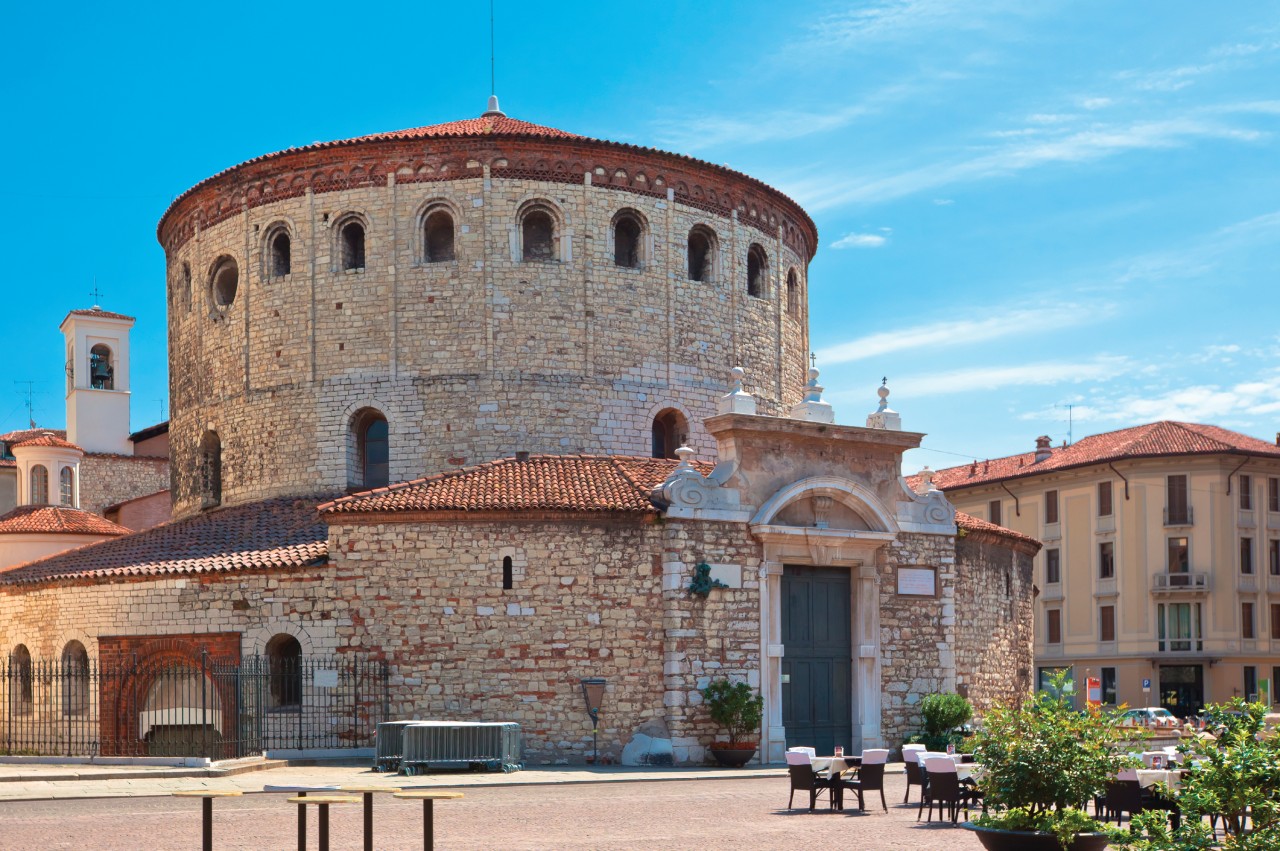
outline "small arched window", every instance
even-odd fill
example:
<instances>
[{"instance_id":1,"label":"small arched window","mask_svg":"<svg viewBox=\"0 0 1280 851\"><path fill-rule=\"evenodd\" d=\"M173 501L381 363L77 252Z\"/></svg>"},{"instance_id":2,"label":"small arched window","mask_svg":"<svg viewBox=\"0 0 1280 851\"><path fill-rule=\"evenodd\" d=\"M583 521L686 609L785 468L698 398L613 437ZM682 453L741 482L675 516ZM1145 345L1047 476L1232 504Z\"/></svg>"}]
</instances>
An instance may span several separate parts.
<instances>
[{"instance_id":1,"label":"small arched window","mask_svg":"<svg viewBox=\"0 0 1280 851\"><path fill-rule=\"evenodd\" d=\"M365 248L365 229L359 221L349 221L341 226L340 233L341 268L345 271L364 270L366 261Z\"/></svg>"},{"instance_id":2,"label":"small arched window","mask_svg":"<svg viewBox=\"0 0 1280 851\"><path fill-rule=\"evenodd\" d=\"M363 489L385 487L389 482L389 426L385 417L375 409L364 409L353 418L352 429L354 440L354 455L348 477L350 486Z\"/></svg>"},{"instance_id":3,"label":"small arched window","mask_svg":"<svg viewBox=\"0 0 1280 851\"><path fill-rule=\"evenodd\" d=\"M294 636L282 633L274 636L268 643L266 647L271 704L273 708L300 706L302 701L302 654L300 642Z\"/></svg>"},{"instance_id":4,"label":"small arched window","mask_svg":"<svg viewBox=\"0 0 1280 851\"><path fill-rule=\"evenodd\" d=\"M189 312L192 304L192 275L189 263L184 262L182 266L182 289L181 298L184 309Z\"/></svg>"},{"instance_id":5,"label":"small arched window","mask_svg":"<svg viewBox=\"0 0 1280 851\"><path fill-rule=\"evenodd\" d=\"M27 715L33 711L33 676L31 655L25 645L20 644L15 647L10 656L8 691L9 690L10 710L13 715Z\"/></svg>"},{"instance_id":6,"label":"small arched window","mask_svg":"<svg viewBox=\"0 0 1280 851\"><path fill-rule=\"evenodd\" d=\"M714 270L715 244L714 236L707 227L697 226L690 231L688 239L688 276L689 280L701 282L709 282L713 280Z\"/></svg>"},{"instance_id":7,"label":"small arched window","mask_svg":"<svg viewBox=\"0 0 1280 851\"><path fill-rule=\"evenodd\" d=\"M272 235L269 241L269 277L278 278L288 276L291 272L291 240L287 230L281 228Z\"/></svg>"},{"instance_id":8,"label":"small arched window","mask_svg":"<svg viewBox=\"0 0 1280 851\"><path fill-rule=\"evenodd\" d=\"M624 211L615 216L613 225L614 245L614 262L616 266L631 268L640 268L641 264L643 226L638 216L633 211Z\"/></svg>"},{"instance_id":9,"label":"small arched window","mask_svg":"<svg viewBox=\"0 0 1280 851\"><path fill-rule=\"evenodd\" d=\"M60 477L60 503L65 506L76 507L75 492L75 470L71 467L65 466L61 468Z\"/></svg>"},{"instance_id":10,"label":"small arched window","mask_svg":"<svg viewBox=\"0 0 1280 851\"><path fill-rule=\"evenodd\" d=\"M48 469L43 465L36 464L30 469L30 504L49 504L49 476Z\"/></svg>"},{"instance_id":11,"label":"small arched window","mask_svg":"<svg viewBox=\"0 0 1280 851\"><path fill-rule=\"evenodd\" d=\"M435 209L428 214L424 222L424 261L429 263L453 261L455 257L455 231L453 216L446 209Z\"/></svg>"},{"instance_id":12,"label":"small arched window","mask_svg":"<svg viewBox=\"0 0 1280 851\"><path fill-rule=\"evenodd\" d=\"M502 588L505 590L511 590L513 587L513 562L512 557L508 556L503 558L502 573Z\"/></svg>"},{"instance_id":13,"label":"small arched window","mask_svg":"<svg viewBox=\"0 0 1280 851\"><path fill-rule=\"evenodd\" d=\"M207 431L202 438L199 447L200 494L202 508L208 508L220 505L221 501L222 487L221 441L216 431Z\"/></svg>"},{"instance_id":14,"label":"small arched window","mask_svg":"<svg viewBox=\"0 0 1280 851\"><path fill-rule=\"evenodd\" d=\"M63 714L67 716L83 714L89 708L90 680L89 661L87 651L79 641L74 640L67 643L62 653L62 704Z\"/></svg>"},{"instance_id":15,"label":"small arched window","mask_svg":"<svg viewBox=\"0 0 1280 851\"><path fill-rule=\"evenodd\" d=\"M551 261L557 259L555 248L555 225L550 213L542 209L533 209L525 214L521 223L522 235L522 257L524 261Z\"/></svg>"},{"instance_id":16,"label":"small arched window","mask_svg":"<svg viewBox=\"0 0 1280 851\"><path fill-rule=\"evenodd\" d=\"M747 289L748 295L759 298L765 297L765 291L767 276L767 255L762 247L758 244L752 244L748 250L747 261Z\"/></svg>"},{"instance_id":17,"label":"small arched window","mask_svg":"<svg viewBox=\"0 0 1280 851\"><path fill-rule=\"evenodd\" d=\"M232 257L224 257L216 261L211 279L211 294L216 307L224 309L230 306L236 298L238 287L238 265Z\"/></svg>"},{"instance_id":18,"label":"small arched window","mask_svg":"<svg viewBox=\"0 0 1280 851\"><path fill-rule=\"evenodd\" d=\"M90 387L97 390L114 390L114 367L110 348L104 344L96 344L91 348L89 356L89 365Z\"/></svg>"},{"instance_id":19,"label":"small arched window","mask_svg":"<svg viewBox=\"0 0 1280 851\"><path fill-rule=\"evenodd\" d=\"M800 309L800 299L798 279L795 269L791 269L788 273L786 285L787 310L789 314L798 314Z\"/></svg>"},{"instance_id":20,"label":"small arched window","mask_svg":"<svg viewBox=\"0 0 1280 851\"><path fill-rule=\"evenodd\" d=\"M677 457L675 452L687 439L687 426L684 418L679 411L672 409L667 409L662 411L654 418L652 426L652 438L651 451L652 457L673 459Z\"/></svg>"}]
</instances>

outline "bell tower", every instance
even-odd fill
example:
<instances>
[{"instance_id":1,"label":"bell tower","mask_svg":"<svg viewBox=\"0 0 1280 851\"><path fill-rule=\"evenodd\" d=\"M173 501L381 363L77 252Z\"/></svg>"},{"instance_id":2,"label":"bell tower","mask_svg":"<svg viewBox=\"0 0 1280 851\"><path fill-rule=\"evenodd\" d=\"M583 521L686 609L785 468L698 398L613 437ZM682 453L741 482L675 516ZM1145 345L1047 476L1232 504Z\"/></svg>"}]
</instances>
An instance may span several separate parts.
<instances>
[{"instance_id":1,"label":"bell tower","mask_svg":"<svg viewBox=\"0 0 1280 851\"><path fill-rule=\"evenodd\" d=\"M130 439L129 332L135 321L134 317L108 312L95 305L91 310L72 310L61 323L60 329L64 335L66 350L66 405L67 439L89 453L97 452L133 455L133 445Z\"/></svg>"}]
</instances>

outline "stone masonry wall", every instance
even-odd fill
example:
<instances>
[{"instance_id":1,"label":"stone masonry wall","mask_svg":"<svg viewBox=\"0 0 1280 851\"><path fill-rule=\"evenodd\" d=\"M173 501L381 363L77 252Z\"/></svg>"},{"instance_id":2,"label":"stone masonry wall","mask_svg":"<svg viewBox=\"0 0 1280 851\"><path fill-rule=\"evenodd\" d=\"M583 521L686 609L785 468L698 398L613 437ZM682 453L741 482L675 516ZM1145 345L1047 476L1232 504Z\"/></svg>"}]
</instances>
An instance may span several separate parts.
<instances>
[{"instance_id":1,"label":"stone masonry wall","mask_svg":"<svg viewBox=\"0 0 1280 851\"><path fill-rule=\"evenodd\" d=\"M169 459L157 457L96 454L84 455L80 463L80 509L101 515L108 506L168 489L170 484Z\"/></svg>"},{"instance_id":2,"label":"stone masonry wall","mask_svg":"<svg viewBox=\"0 0 1280 851\"><path fill-rule=\"evenodd\" d=\"M905 737L922 729L922 721L918 708L919 701L930 693L955 690L956 578L955 537L903 533L886 547L879 561L880 581L881 670L884 689L882 708L882 734L886 746L896 750ZM936 566L936 598L897 594L896 571L899 566Z\"/></svg>"},{"instance_id":3,"label":"stone masonry wall","mask_svg":"<svg viewBox=\"0 0 1280 851\"><path fill-rule=\"evenodd\" d=\"M1034 546L982 532L969 531L957 540L958 576L956 584L956 609L964 614L955 625L955 652L957 675L957 691L970 699L978 716L997 701L1017 701L1031 690L1033 662L1032 594Z\"/></svg>"},{"instance_id":4,"label":"stone masonry wall","mask_svg":"<svg viewBox=\"0 0 1280 851\"><path fill-rule=\"evenodd\" d=\"M365 406L379 409L389 420L393 482L517 452L649 454L653 415L670 406L683 413L691 446L708 455L714 447L702 424L728 385L728 369L742 364L763 413L779 413L799 400L807 363L807 254L775 223L594 183L531 179L479 164L444 181L415 182L412 175L388 177L379 184L296 193L234 213L169 245L168 270L175 517L198 509L198 444L205 430L216 430L221 438L224 505L281 494L330 492L350 485L346 462L352 415ZM560 260L555 262L522 262L517 229L521 206L535 199L549 204L558 218ZM423 262L422 211L436 203L455 215L455 261ZM645 221L641 269L614 266L611 221L625 207ZM697 223L714 229L719 242L713 281L689 281L686 254L687 233ZM366 266L353 272L339 269L337 228L353 213L366 225ZM213 304L209 279L219 257L234 257L240 271L236 298L225 310ZM265 274L268 236L281 226L291 235L291 271L280 278ZM761 299L746 294L746 251L751 243L760 243L769 255L768 282ZM797 309L787 307L786 278L793 269L800 285Z\"/></svg>"}]
</instances>

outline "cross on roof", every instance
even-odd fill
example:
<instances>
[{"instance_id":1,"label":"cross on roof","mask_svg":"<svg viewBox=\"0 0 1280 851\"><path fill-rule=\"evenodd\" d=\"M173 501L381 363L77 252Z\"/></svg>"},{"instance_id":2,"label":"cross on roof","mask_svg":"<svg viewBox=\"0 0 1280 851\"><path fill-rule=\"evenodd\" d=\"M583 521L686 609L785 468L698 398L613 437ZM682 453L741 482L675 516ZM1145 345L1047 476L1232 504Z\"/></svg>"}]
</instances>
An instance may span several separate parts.
<instances>
[{"instance_id":1,"label":"cross on roof","mask_svg":"<svg viewBox=\"0 0 1280 851\"><path fill-rule=\"evenodd\" d=\"M102 293L100 292L95 279L94 288L90 294L93 299L93 303L96 305L100 304L101 300Z\"/></svg>"}]
</instances>

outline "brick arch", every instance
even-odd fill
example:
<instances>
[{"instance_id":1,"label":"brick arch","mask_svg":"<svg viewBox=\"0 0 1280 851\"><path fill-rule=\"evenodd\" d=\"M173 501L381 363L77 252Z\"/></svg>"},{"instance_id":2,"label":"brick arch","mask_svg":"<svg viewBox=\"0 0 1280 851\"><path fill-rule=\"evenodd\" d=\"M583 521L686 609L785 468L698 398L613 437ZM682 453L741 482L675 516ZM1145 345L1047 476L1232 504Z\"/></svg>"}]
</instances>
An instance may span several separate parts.
<instances>
[{"instance_id":1,"label":"brick arch","mask_svg":"<svg viewBox=\"0 0 1280 851\"><path fill-rule=\"evenodd\" d=\"M163 670L186 666L198 672L205 661L219 665L238 665L241 659L239 632L162 636L112 636L99 638L99 659L104 671L117 671L115 676L103 675L99 682L101 755L146 754L146 744L140 740L139 714L151 689ZM237 729L236 695L229 683L209 682L216 689L222 712L221 727L224 734Z\"/></svg>"}]
</instances>

